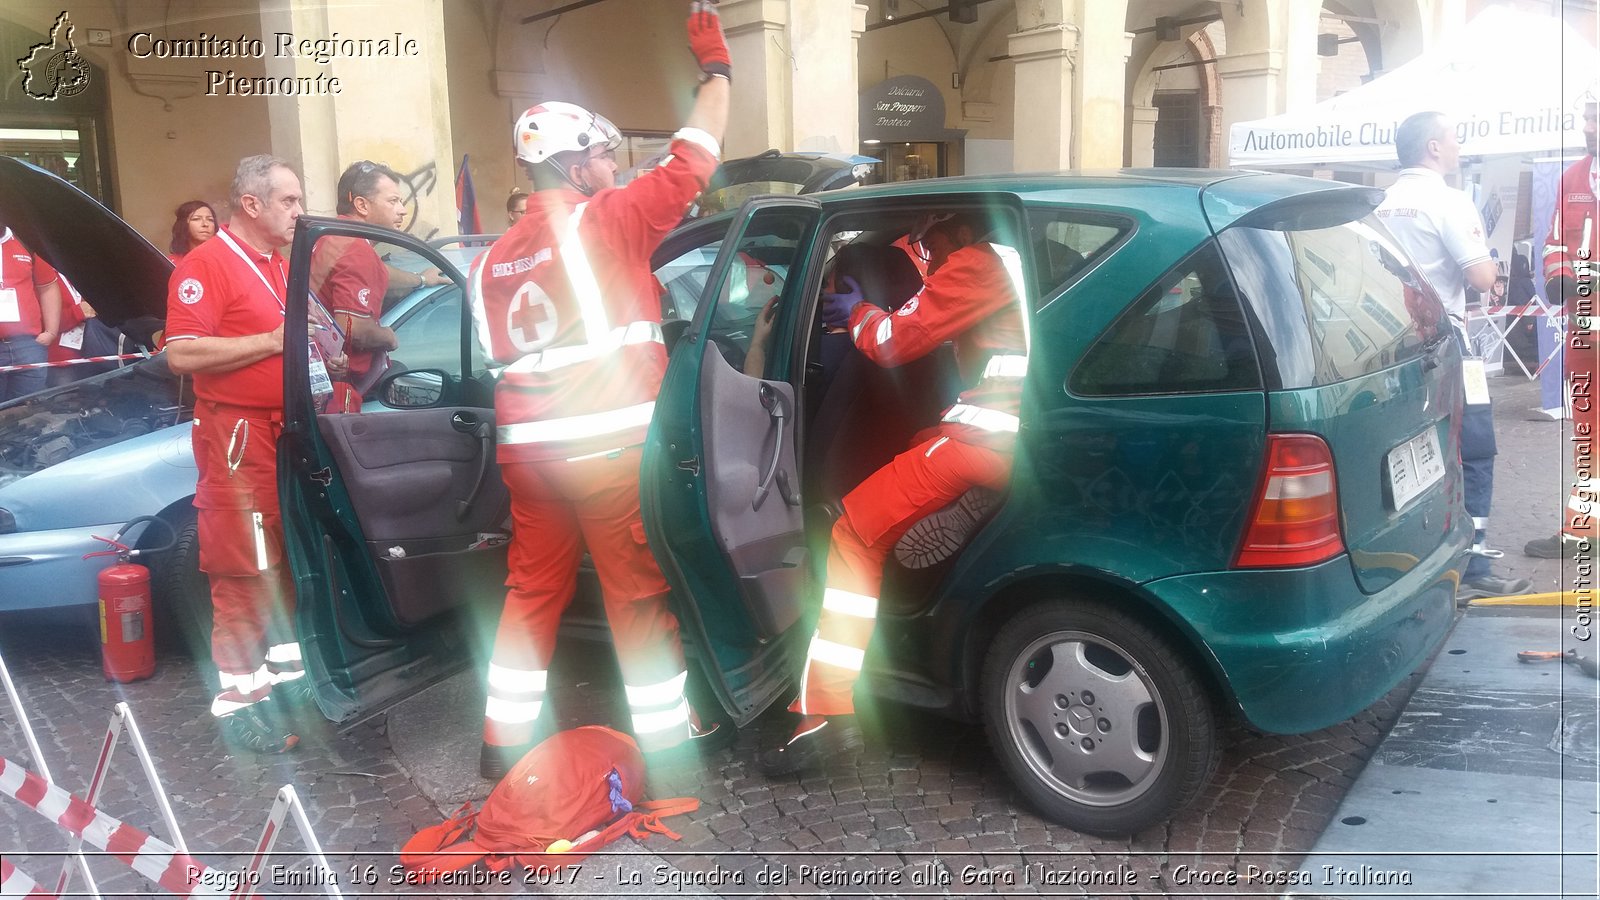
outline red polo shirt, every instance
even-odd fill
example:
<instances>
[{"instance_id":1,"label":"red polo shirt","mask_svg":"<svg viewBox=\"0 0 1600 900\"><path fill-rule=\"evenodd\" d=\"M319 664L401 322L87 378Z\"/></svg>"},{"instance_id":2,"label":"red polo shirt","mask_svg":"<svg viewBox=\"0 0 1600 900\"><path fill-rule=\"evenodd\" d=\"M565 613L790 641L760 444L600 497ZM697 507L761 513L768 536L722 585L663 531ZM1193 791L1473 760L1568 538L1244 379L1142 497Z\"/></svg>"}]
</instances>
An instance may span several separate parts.
<instances>
[{"instance_id":1,"label":"red polo shirt","mask_svg":"<svg viewBox=\"0 0 1600 900\"><path fill-rule=\"evenodd\" d=\"M11 290L16 292L17 311L12 315L9 302L0 301L0 337L35 336L42 332L41 312L36 287L46 286L56 279L56 272L45 260L37 257L14 236L7 227L0 236L0 290Z\"/></svg>"},{"instance_id":2,"label":"red polo shirt","mask_svg":"<svg viewBox=\"0 0 1600 900\"><path fill-rule=\"evenodd\" d=\"M285 260L274 250L270 255L261 253L223 227L214 239L205 242L182 258L169 280L165 343L208 337L240 337L271 332L283 323L287 276ZM217 403L280 410L283 405L283 361L281 353L228 372L194 374L194 386L197 397Z\"/></svg>"},{"instance_id":3,"label":"red polo shirt","mask_svg":"<svg viewBox=\"0 0 1600 900\"><path fill-rule=\"evenodd\" d=\"M381 313L389 279L388 270L371 243L365 239L343 236L330 236L319 239L313 251L311 279L311 290L336 317L377 318ZM347 350L350 380L359 383L359 377L365 375L383 355L382 351ZM348 333L348 322L340 322Z\"/></svg>"}]
</instances>

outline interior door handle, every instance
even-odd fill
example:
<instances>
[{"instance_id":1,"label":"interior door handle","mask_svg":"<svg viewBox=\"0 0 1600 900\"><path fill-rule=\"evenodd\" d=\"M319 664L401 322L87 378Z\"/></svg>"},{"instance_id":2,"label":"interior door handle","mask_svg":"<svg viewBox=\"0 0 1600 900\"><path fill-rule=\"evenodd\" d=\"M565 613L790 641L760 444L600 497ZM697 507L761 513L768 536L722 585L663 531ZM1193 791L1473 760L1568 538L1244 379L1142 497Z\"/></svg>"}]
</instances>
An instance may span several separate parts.
<instances>
[{"instance_id":1,"label":"interior door handle","mask_svg":"<svg viewBox=\"0 0 1600 900\"><path fill-rule=\"evenodd\" d=\"M762 381L758 387L761 406L767 410L770 421L770 430L773 436L773 449L765 471L758 483L752 505L752 510L759 510L770 492L773 481L777 475L782 456L784 433L784 420L787 415L782 394L769 383ZM780 489L787 481L786 477L780 480ZM788 491L784 491L786 501Z\"/></svg>"},{"instance_id":2,"label":"interior door handle","mask_svg":"<svg viewBox=\"0 0 1600 900\"><path fill-rule=\"evenodd\" d=\"M457 411L452 416L452 427L459 432L472 434L480 441L480 452L478 468L473 486L467 498L458 502L456 517L458 522L463 521L468 517L485 483L488 470L494 455L493 431L489 423L481 420L477 415L464 411Z\"/></svg>"}]
</instances>

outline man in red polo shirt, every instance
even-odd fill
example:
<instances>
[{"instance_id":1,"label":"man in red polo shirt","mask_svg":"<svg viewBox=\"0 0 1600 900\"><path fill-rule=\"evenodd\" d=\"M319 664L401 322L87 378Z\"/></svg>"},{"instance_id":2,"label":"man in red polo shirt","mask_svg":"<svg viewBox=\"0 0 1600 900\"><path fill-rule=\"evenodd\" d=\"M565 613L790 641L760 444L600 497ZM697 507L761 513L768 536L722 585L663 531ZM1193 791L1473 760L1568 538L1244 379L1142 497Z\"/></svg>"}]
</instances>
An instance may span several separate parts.
<instances>
[{"instance_id":1,"label":"man in red polo shirt","mask_svg":"<svg viewBox=\"0 0 1600 900\"><path fill-rule=\"evenodd\" d=\"M408 290L426 284L444 284L449 280L432 267L419 275L391 269L379 256L370 240L341 236L321 237L312 254L311 289L333 314L349 346L347 377L334 382L334 395L325 412L359 412L363 393L384 370L387 352L399 346L394 332L378 322L393 273ZM338 217L397 230L404 224L407 209L400 188L401 176L388 166L363 160L348 167L338 180Z\"/></svg>"},{"instance_id":2,"label":"man in red polo shirt","mask_svg":"<svg viewBox=\"0 0 1600 900\"><path fill-rule=\"evenodd\" d=\"M193 440L199 476L196 492L201 568L210 578L213 606L212 656L220 677L212 711L234 742L257 752L279 753L293 748L298 740L269 703L274 685L304 676L298 644L288 637L269 644L268 631L279 631L292 613L293 592L286 568L276 480L276 446L282 429L284 322L288 267L276 248L289 243L303 207L299 179L283 160L264 155L242 159L231 187L232 221L179 262L169 282L166 348L172 371L193 377L196 401Z\"/></svg>"},{"instance_id":3,"label":"man in red polo shirt","mask_svg":"<svg viewBox=\"0 0 1600 900\"><path fill-rule=\"evenodd\" d=\"M536 188L525 215L473 266L472 307L482 341L507 369L495 389L498 459L510 496L514 523L505 603L489 668L480 775L498 780L538 737L548 673L561 614L573 597L582 549L586 544L597 573L639 745L647 754L726 741L732 730L699 726L684 693L687 675L677 621L667 604L669 588L651 553L640 517L639 457L666 363L658 293L649 258L703 189L716 167L728 113L730 60L714 4L692 3L687 36L704 76L693 107L663 163L621 188L615 187L620 134L607 119L569 103L544 102L523 112L514 129L515 149Z\"/></svg>"},{"instance_id":4,"label":"man in red polo shirt","mask_svg":"<svg viewBox=\"0 0 1600 900\"><path fill-rule=\"evenodd\" d=\"M15 237L9 227L0 226L0 309L0 368L47 362L48 347L58 338L60 329L61 299L55 270L44 260L36 256ZM37 369L0 373L0 403L21 397L46 387L46 369Z\"/></svg>"}]
</instances>

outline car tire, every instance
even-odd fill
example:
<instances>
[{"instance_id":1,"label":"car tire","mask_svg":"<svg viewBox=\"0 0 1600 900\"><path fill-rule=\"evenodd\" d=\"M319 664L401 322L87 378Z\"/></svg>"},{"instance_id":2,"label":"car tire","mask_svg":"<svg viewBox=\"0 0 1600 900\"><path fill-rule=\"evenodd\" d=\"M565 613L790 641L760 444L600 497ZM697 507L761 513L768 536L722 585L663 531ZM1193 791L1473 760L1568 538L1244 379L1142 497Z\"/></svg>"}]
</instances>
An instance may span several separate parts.
<instances>
[{"instance_id":1,"label":"car tire","mask_svg":"<svg viewBox=\"0 0 1600 900\"><path fill-rule=\"evenodd\" d=\"M158 642L167 649L186 650L196 662L209 661L212 617L209 580L199 568L199 543L196 511L186 504L174 519L169 520L177 537L172 549L156 555L152 573L156 612L156 634Z\"/></svg>"},{"instance_id":2,"label":"car tire","mask_svg":"<svg viewBox=\"0 0 1600 900\"><path fill-rule=\"evenodd\" d=\"M1128 613L1097 601L1059 600L1027 607L1002 626L991 643L981 674L980 699L989 740L1015 785L1045 817L1081 832L1103 836L1126 836L1163 821L1193 799L1209 781L1220 759L1216 719L1210 695L1176 646Z\"/></svg>"}]
</instances>

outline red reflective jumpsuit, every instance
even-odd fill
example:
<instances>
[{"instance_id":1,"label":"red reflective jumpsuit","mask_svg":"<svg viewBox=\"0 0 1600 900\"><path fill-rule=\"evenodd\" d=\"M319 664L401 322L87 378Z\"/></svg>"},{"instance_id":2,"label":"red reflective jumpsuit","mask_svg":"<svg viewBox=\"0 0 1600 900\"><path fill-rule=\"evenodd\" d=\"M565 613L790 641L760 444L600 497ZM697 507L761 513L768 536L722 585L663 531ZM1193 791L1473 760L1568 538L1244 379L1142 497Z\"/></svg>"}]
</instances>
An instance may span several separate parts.
<instances>
[{"instance_id":1,"label":"red reflective jumpsuit","mask_svg":"<svg viewBox=\"0 0 1600 900\"><path fill-rule=\"evenodd\" d=\"M352 330L351 319L375 320L381 314L389 280L388 269L370 242L359 237L331 236L320 239L313 250L310 281L312 290L344 330L347 340ZM359 412L362 400L361 390L370 384L375 369L380 372L386 364L386 351L350 349L346 351L348 371L344 379L333 382L333 394L325 413ZM350 216L340 216L342 220L359 221Z\"/></svg>"},{"instance_id":2,"label":"red reflective jumpsuit","mask_svg":"<svg viewBox=\"0 0 1600 900\"><path fill-rule=\"evenodd\" d=\"M706 184L717 163L717 142L705 132L686 128L677 134L667 161L627 185L587 197L574 191L542 190L531 196L527 213L474 265L473 308L482 341L507 368L496 389L497 457L511 496L514 522L507 595L489 668L484 743L505 747L531 742L543 702L559 619L574 593L582 544L586 544L598 574L630 707L634 733L645 750L675 746L689 736L690 711L684 694L686 672L676 620L667 606L668 587L647 545L638 505L640 452L666 363L658 293L649 258Z\"/></svg>"},{"instance_id":3,"label":"red reflective jumpsuit","mask_svg":"<svg viewBox=\"0 0 1600 900\"><path fill-rule=\"evenodd\" d=\"M874 627L884 562L897 540L919 519L946 506L976 485L1003 491L1009 480L1022 383L1027 367L1028 338L1021 302L1023 288L1019 256L1003 245L976 244L957 250L928 278L922 290L891 315L865 302L855 307L849 322L855 346L880 366L896 366L925 355L944 342L953 340L963 384L971 385L943 415L940 424L919 434L912 447L862 482L843 499L844 512L833 528L822 611L808 650L800 694L789 709L809 716L853 713L853 691Z\"/></svg>"},{"instance_id":4,"label":"red reflective jumpsuit","mask_svg":"<svg viewBox=\"0 0 1600 900\"><path fill-rule=\"evenodd\" d=\"M213 700L212 715L222 716L267 697L273 684L304 675L299 645L286 635L268 639L287 628L294 602L293 587L283 559L283 534L276 481L276 448L283 421L283 362L281 353L228 372L194 374L196 401L192 446L199 475L194 502L197 511L200 565L210 581L213 606L212 658L219 671L220 692ZM279 254L263 255L223 226L214 238L183 257L169 280L166 343L209 337L237 337L271 332L283 323L287 265Z\"/></svg>"},{"instance_id":5,"label":"red reflective jumpsuit","mask_svg":"<svg viewBox=\"0 0 1600 900\"><path fill-rule=\"evenodd\" d=\"M1600 464L1597 442L1600 438L1600 355L1596 350L1600 332L1594 325L1600 313L1596 308L1596 253L1600 246L1600 207L1597 201L1596 158L1590 155L1572 164L1562 174L1555 212L1544 252L1544 273L1547 285L1556 279L1569 279L1578 286L1578 294L1563 298L1549 297L1550 301L1564 300L1567 325L1564 350L1564 365L1572 406L1574 468L1576 475L1562 522L1562 533L1567 538L1596 540L1600 535L1596 520L1600 513L1600 481L1595 470Z\"/></svg>"}]
</instances>

